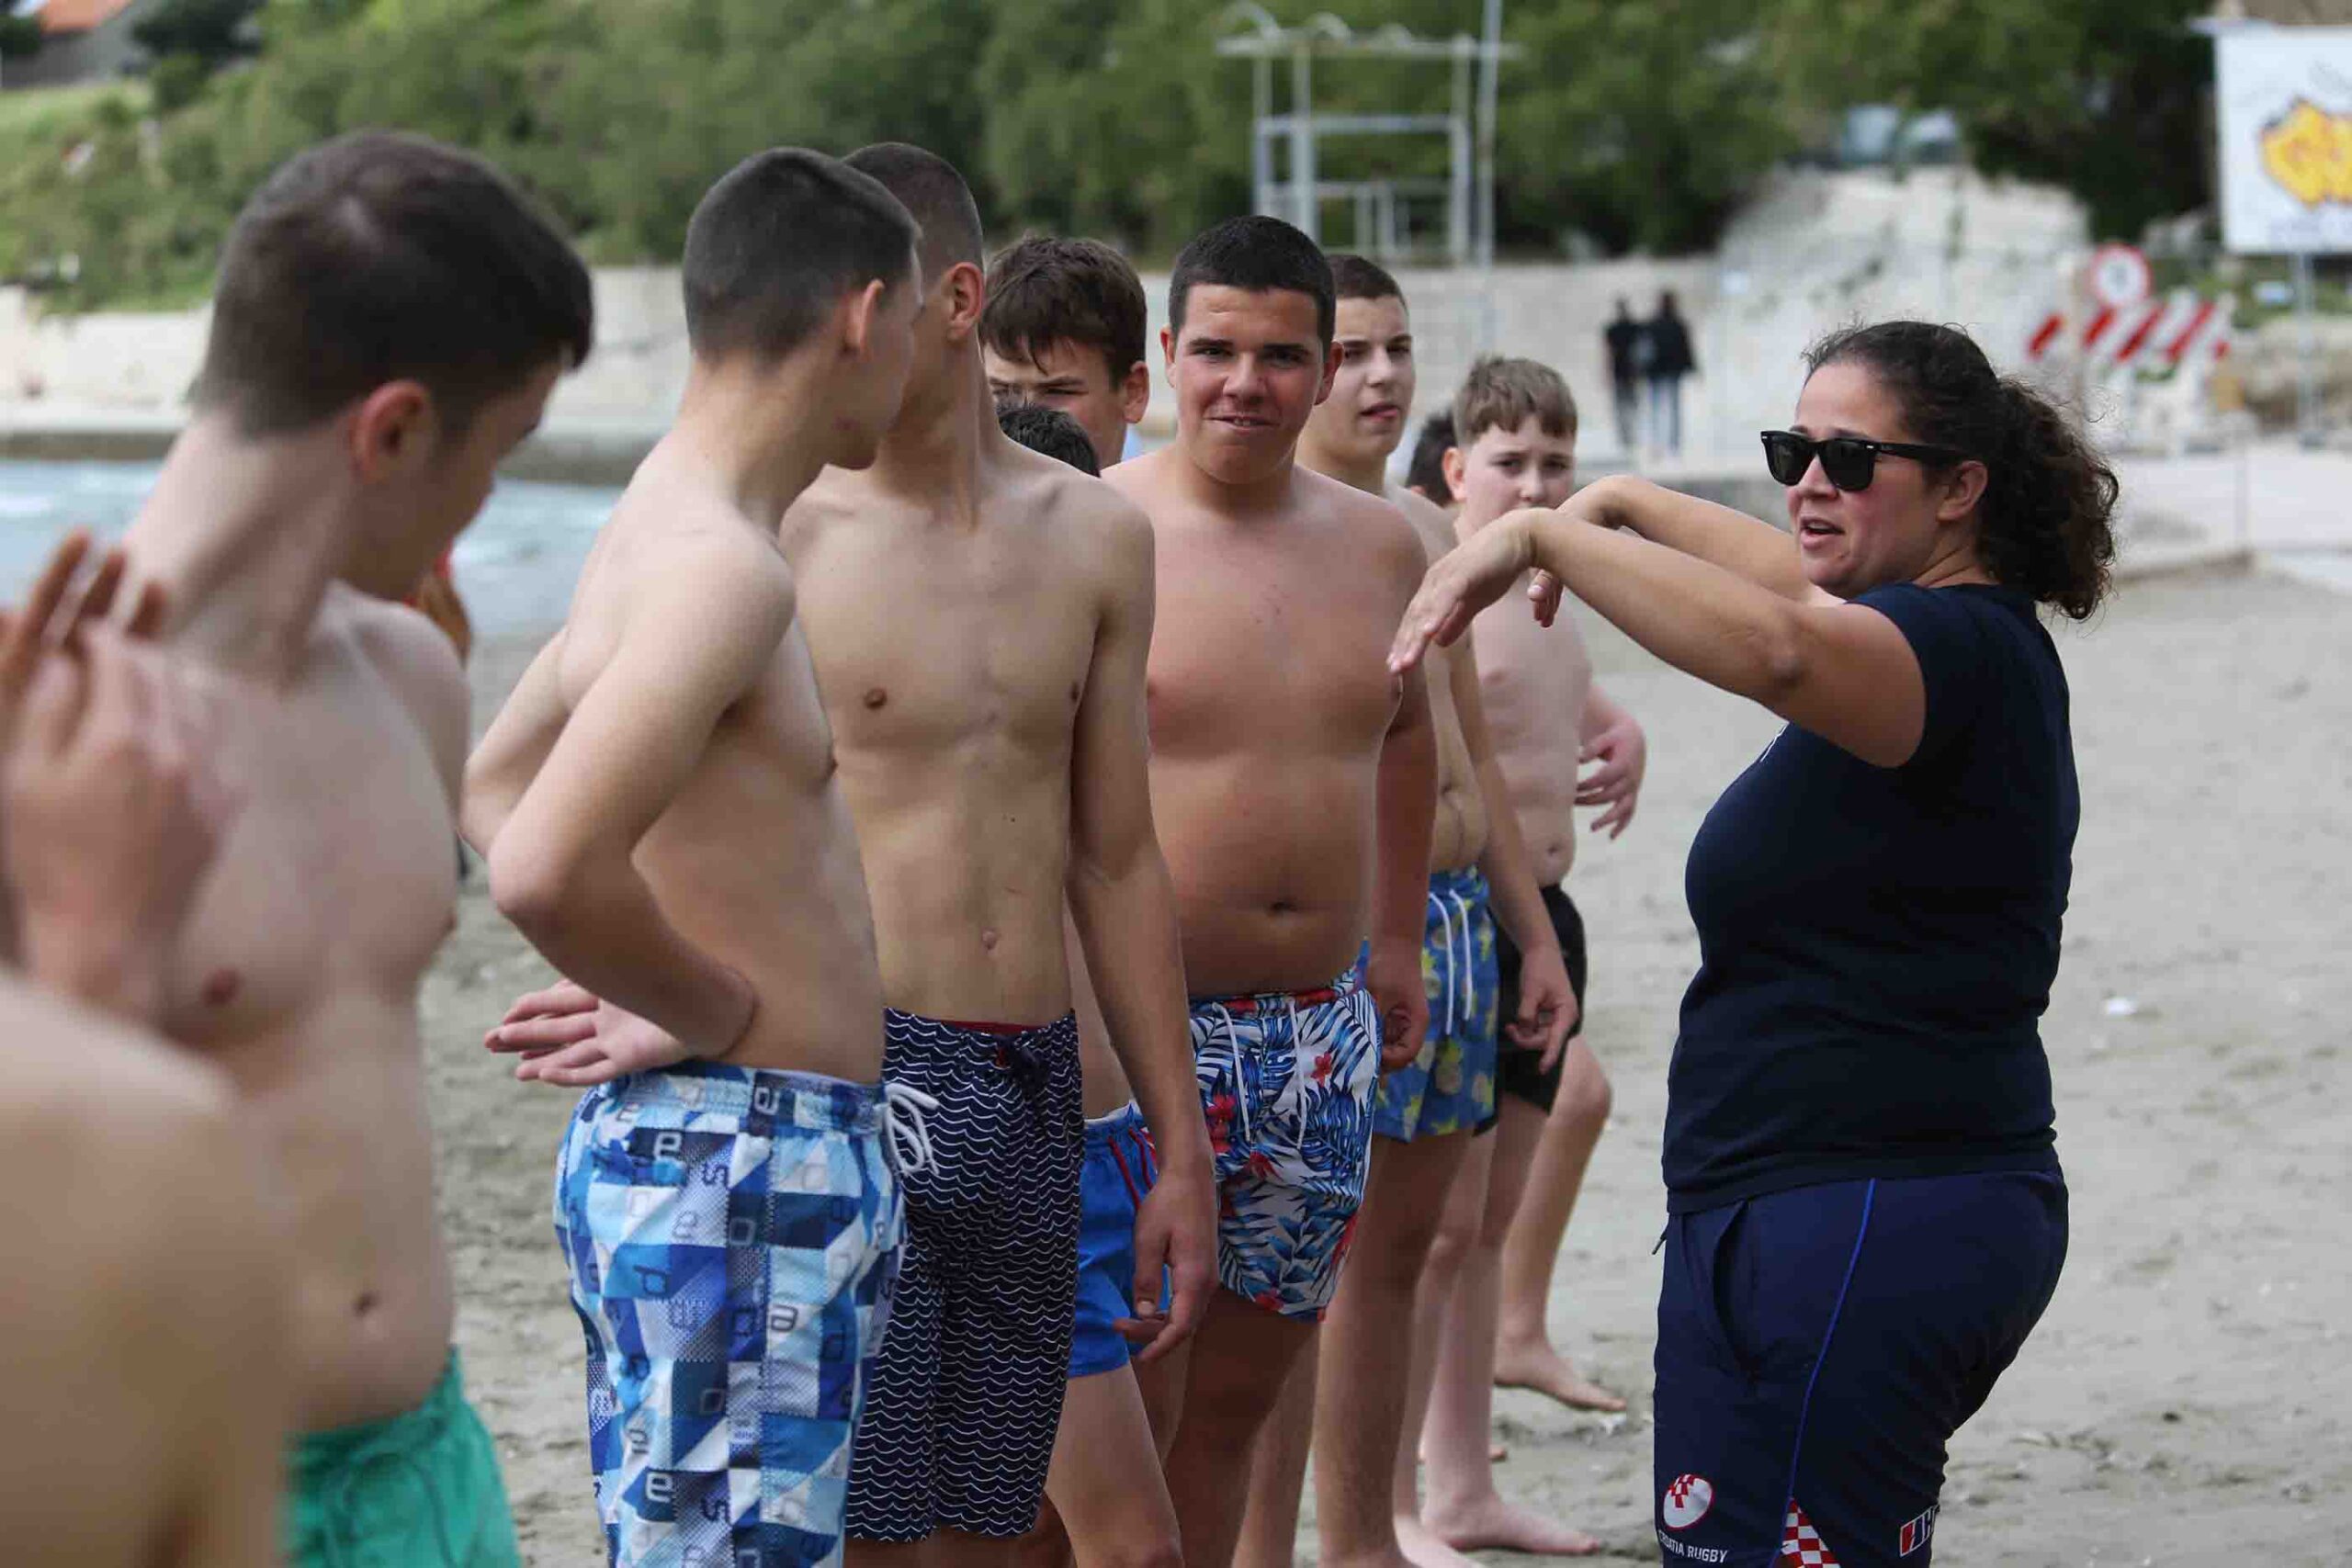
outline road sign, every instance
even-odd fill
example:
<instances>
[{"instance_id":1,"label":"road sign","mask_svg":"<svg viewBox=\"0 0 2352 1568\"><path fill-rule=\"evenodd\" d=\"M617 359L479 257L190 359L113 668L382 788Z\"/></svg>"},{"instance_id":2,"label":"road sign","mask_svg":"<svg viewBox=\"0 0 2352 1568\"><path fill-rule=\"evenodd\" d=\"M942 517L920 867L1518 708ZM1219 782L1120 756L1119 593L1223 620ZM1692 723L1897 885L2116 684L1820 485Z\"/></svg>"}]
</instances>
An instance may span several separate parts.
<instances>
[{"instance_id":1,"label":"road sign","mask_svg":"<svg viewBox=\"0 0 2352 1568\"><path fill-rule=\"evenodd\" d=\"M2146 256L2134 246L2111 243L2095 250L2088 265L2089 292L2098 304L2109 310L2127 310L2146 299L2152 292L2153 276Z\"/></svg>"}]
</instances>

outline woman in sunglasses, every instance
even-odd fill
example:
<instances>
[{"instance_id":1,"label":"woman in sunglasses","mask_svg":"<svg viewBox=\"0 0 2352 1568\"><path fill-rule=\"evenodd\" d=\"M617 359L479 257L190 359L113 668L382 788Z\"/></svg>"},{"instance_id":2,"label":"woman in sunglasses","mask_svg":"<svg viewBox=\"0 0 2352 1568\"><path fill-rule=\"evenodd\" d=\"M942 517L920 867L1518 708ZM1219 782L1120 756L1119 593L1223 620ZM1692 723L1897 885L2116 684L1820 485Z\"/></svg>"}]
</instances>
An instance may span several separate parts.
<instances>
[{"instance_id":1,"label":"woman in sunglasses","mask_svg":"<svg viewBox=\"0 0 2352 1568\"><path fill-rule=\"evenodd\" d=\"M2066 1248L2066 1203L2039 1021L2056 970L2078 806L2064 674L2036 605L2086 618L2108 587L2116 478L2059 413L1948 327L1897 321L1837 333L1814 348L1792 427L1763 434L1768 467L1787 490L1788 530L1631 479L1603 479L1555 511L1510 513L1434 565L1400 628L1391 663L1400 671L1522 580L1547 624L1565 587L1668 662L1786 717L1789 726L1718 800L1692 843L1686 886L1702 949L1670 1069L1664 1162L1669 1201L1655 1380L1657 1522L1664 1562L1760 1568L1785 1551L1809 1562L1926 1568L1950 1435L1979 1407L2050 1300Z\"/></svg>"}]
</instances>

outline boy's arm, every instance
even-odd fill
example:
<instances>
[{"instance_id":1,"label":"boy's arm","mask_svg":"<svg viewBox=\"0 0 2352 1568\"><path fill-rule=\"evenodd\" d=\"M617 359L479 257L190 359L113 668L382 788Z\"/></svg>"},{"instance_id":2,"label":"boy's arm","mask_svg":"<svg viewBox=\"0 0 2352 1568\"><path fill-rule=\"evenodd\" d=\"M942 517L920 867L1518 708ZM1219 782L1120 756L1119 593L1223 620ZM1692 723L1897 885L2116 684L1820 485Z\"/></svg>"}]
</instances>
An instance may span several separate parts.
<instances>
[{"instance_id":1,"label":"boy's arm","mask_svg":"<svg viewBox=\"0 0 2352 1568\"><path fill-rule=\"evenodd\" d=\"M1448 667L1451 688L1466 750L1475 769L1489 825L1486 845L1477 865L1489 883L1491 905L1498 923L1521 953L1518 1016L1502 1022L1513 1040L1522 1047L1542 1050L1541 1067L1548 1071L1578 1019L1578 1010L1556 935L1544 904L1508 789L1484 718L1473 637L1466 636L1453 649Z\"/></svg>"},{"instance_id":2,"label":"boy's arm","mask_svg":"<svg viewBox=\"0 0 2352 1568\"><path fill-rule=\"evenodd\" d=\"M707 545L661 577L638 584L611 654L581 695L539 771L496 833L489 852L491 889L498 907L559 970L599 997L667 1032L689 1055L718 1057L739 1043L750 1027L758 1002L743 977L686 940L665 917L632 860L633 851L694 772L720 717L759 678L790 624L794 601L782 562L764 558L748 565L741 551Z\"/></svg>"},{"instance_id":3,"label":"boy's arm","mask_svg":"<svg viewBox=\"0 0 2352 1568\"><path fill-rule=\"evenodd\" d=\"M1580 725L1581 761L1601 764L1578 781L1575 805L1605 807L1590 825L1591 832L1608 832L1613 840L1632 822L1645 772L1646 738L1638 721L1595 683L1589 689Z\"/></svg>"},{"instance_id":4,"label":"boy's arm","mask_svg":"<svg viewBox=\"0 0 2352 1568\"><path fill-rule=\"evenodd\" d=\"M1172 884L1154 831L1149 790L1146 674L1154 613L1153 537L1148 521L1122 502L1103 528L1113 583L1076 720L1072 756L1069 907L1108 1033L1153 1134L1161 1175L1136 1218L1136 1304L1147 1312L1158 1302L1162 1264L1173 1274L1170 1321L1144 1353L1147 1360L1172 1348L1193 1331L1214 1287L1216 1205L1210 1154L1192 1060L1188 1009Z\"/></svg>"},{"instance_id":5,"label":"boy's arm","mask_svg":"<svg viewBox=\"0 0 2352 1568\"><path fill-rule=\"evenodd\" d=\"M1428 1003L1420 969L1437 792L1435 733L1424 671L1417 668L1402 672L1398 705L1382 747L1377 769L1372 925L1365 979L1382 1016L1382 1071L1392 1071L1412 1061L1427 1027ZM1385 508L1403 526L1391 537L1387 561L1409 600L1435 547L1397 507Z\"/></svg>"},{"instance_id":6,"label":"boy's arm","mask_svg":"<svg viewBox=\"0 0 2352 1568\"><path fill-rule=\"evenodd\" d=\"M465 765L459 828L469 845L484 856L554 747L567 716L559 678L565 637L560 629L530 661Z\"/></svg>"}]
</instances>

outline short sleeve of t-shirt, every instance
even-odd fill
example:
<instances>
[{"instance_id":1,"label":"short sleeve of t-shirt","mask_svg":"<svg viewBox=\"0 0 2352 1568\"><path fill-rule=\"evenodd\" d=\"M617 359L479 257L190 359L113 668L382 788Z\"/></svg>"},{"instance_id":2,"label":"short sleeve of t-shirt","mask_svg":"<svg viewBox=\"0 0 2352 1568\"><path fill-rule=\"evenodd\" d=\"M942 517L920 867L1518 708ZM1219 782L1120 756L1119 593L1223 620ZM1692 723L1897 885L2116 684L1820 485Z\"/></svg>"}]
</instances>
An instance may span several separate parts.
<instances>
[{"instance_id":1,"label":"short sleeve of t-shirt","mask_svg":"<svg viewBox=\"0 0 2352 1568\"><path fill-rule=\"evenodd\" d=\"M1886 615L1905 637L1919 663L1926 696L1923 735L1911 761L1914 765L1933 761L1967 731L1983 707L1988 689L1984 665L1996 653L1981 615L2007 614L1995 604L1974 603L1971 596L1905 583L1874 588L1851 601Z\"/></svg>"}]
</instances>

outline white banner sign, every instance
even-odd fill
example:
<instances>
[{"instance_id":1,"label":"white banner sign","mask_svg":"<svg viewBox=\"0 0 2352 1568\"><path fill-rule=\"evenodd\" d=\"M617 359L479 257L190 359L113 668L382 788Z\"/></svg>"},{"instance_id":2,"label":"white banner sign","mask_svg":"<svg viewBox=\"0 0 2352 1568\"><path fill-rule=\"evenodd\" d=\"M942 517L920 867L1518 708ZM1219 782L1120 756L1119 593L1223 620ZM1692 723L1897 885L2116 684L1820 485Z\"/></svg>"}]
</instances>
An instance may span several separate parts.
<instances>
[{"instance_id":1,"label":"white banner sign","mask_svg":"<svg viewBox=\"0 0 2352 1568\"><path fill-rule=\"evenodd\" d=\"M2217 99L2223 243L2245 254L2352 252L2352 28L2233 28L2217 36Z\"/></svg>"}]
</instances>

